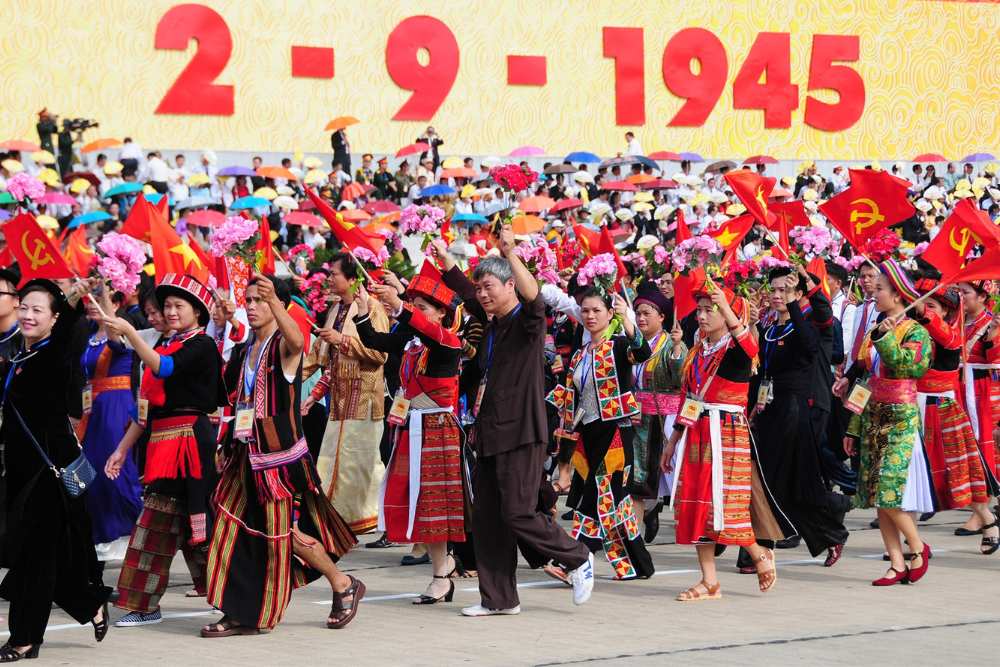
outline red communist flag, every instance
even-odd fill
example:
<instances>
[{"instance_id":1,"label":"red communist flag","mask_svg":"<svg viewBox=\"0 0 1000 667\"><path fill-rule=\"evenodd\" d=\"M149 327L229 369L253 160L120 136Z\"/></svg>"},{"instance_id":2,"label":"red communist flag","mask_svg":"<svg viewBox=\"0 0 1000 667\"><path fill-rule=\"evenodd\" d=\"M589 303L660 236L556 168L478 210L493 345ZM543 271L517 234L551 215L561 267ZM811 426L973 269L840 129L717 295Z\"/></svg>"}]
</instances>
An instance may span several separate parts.
<instances>
[{"instance_id":1,"label":"red communist flag","mask_svg":"<svg viewBox=\"0 0 1000 667\"><path fill-rule=\"evenodd\" d=\"M35 278L57 279L74 277L74 273L51 240L39 226L34 217L27 213L21 213L3 225L2 230L7 242L7 247L18 263L22 276L22 283Z\"/></svg>"},{"instance_id":2,"label":"red communist flag","mask_svg":"<svg viewBox=\"0 0 1000 667\"><path fill-rule=\"evenodd\" d=\"M375 255L384 244L384 239L379 235L370 235L366 233L358 226L343 220L330 205L310 188L305 189L307 195L323 218L327 221L334 235L342 245L352 250L361 247L368 249Z\"/></svg>"},{"instance_id":3,"label":"red communist flag","mask_svg":"<svg viewBox=\"0 0 1000 667\"><path fill-rule=\"evenodd\" d=\"M675 318L679 321L694 311L697 305L694 296L695 292L703 287L707 275L702 267L698 267L686 275L681 274L676 276L674 280L674 292Z\"/></svg>"},{"instance_id":4,"label":"red communist flag","mask_svg":"<svg viewBox=\"0 0 1000 667\"><path fill-rule=\"evenodd\" d=\"M719 243L725 253L723 260L723 265L727 264L734 256L741 242L752 228L756 221L752 215L746 214L730 219L721 224L717 230L707 233Z\"/></svg>"},{"instance_id":5,"label":"red communist flag","mask_svg":"<svg viewBox=\"0 0 1000 667\"><path fill-rule=\"evenodd\" d=\"M582 225L577 224L572 226L578 242L583 252L588 258L599 252L598 248L600 241L600 236L597 232L593 231Z\"/></svg>"},{"instance_id":6,"label":"red communist flag","mask_svg":"<svg viewBox=\"0 0 1000 667\"><path fill-rule=\"evenodd\" d=\"M892 176L883 171L850 169L851 183L850 187L818 207L856 250L863 247L866 241L885 228L897 224L914 215L915 210L907 197L907 182Z\"/></svg>"},{"instance_id":7,"label":"red communist flag","mask_svg":"<svg viewBox=\"0 0 1000 667\"><path fill-rule=\"evenodd\" d=\"M684 214L682 209L678 209L676 217L675 242L678 244L692 237L691 231L686 222Z\"/></svg>"},{"instance_id":8,"label":"red communist flag","mask_svg":"<svg viewBox=\"0 0 1000 667\"><path fill-rule=\"evenodd\" d=\"M769 177L764 177L753 171L746 169L740 169L724 174L725 179L755 221L766 226L770 227L773 216L769 214L768 199L776 183L776 179Z\"/></svg>"},{"instance_id":9,"label":"red communist flag","mask_svg":"<svg viewBox=\"0 0 1000 667\"><path fill-rule=\"evenodd\" d=\"M972 202L972 198L965 198L956 205L953 212L945 222L938 233L920 257L940 271L944 275L952 275L964 267L969 252L977 245L981 245L986 252L1000 246L1000 230L983 211L979 210Z\"/></svg>"},{"instance_id":10,"label":"red communist flag","mask_svg":"<svg viewBox=\"0 0 1000 667\"><path fill-rule=\"evenodd\" d=\"M973 281L996 279L1000 278L1000 247L994 247L983 254L983 256L970 262L967 266L953 273L944 276L940 282L950 284Z\"/></svg>"},{"instance_id":11,"label":"red communist flag","mask_svg":"<svg viewBox=\"0 0 1000 667\"><path fill-rule=\"evenodd\" d=\"M161 215L155 215L150 218L150 226L149 235L152 248L155 273L157 284L167 273L187 274L194 277L203 283L207 282L209 267L199 256L197 252L180 238L176 232Z\"/></svg>"},{"instance_id":12,"label":"red communist flag","mask_svg":"<svg viewBox=\"0 0 1000 667\"><path fill-rule=\"evenodd\" d=\"M75 274L82 277L89 274L90 268L96 257L96 253L90 246L87 241L86 228L81 226L75 229L69 236L64 255L68 264Z\"/></svg>"}]
</instances>

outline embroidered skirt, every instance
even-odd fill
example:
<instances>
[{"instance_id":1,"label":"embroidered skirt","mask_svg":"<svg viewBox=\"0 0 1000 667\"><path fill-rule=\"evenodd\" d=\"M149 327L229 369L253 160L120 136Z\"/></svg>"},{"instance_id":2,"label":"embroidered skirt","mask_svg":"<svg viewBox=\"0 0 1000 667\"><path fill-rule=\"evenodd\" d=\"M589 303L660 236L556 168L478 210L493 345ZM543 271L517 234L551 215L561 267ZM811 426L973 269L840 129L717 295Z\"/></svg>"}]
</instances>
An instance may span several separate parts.
<instances>
[{"instance_id":1,"label":"embroidered skirt","mask_svg":"<svg viewBox=\"0 0 1000 667\"><path fill-rule=\"evenodd\" d=\"M926 405L923 416L924 441L930 466L931 478L939 507L943 510L966 507L971 503L985 503L995 492L992 476L987 477L982 457L969 418L958 402L951 398L930 396L926 400Z\"/></svg>"},{"instance_id":2,"label":"embroidered skirt","mask_svg":"<svg viewBox=\"0 0 1000 667\"><path fill-rule=\"evenodd\" d=\"M905 511L934 512L933 489L920 435L918 409L914 403L885 403L871 400L861 416L860 462L859 483L853 505L863 508L901 509Z\"/></svg>"}]
</instances>

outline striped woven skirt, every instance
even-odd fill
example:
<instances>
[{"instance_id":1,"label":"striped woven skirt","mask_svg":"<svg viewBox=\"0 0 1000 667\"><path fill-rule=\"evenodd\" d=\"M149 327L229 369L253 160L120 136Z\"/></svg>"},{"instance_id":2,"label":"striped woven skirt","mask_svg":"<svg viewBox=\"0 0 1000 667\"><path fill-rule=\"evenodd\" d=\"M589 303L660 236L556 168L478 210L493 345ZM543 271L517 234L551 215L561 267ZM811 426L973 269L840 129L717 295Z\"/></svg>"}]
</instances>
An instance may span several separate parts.
<instances>
[{"instance_id":1,"label":"striped woven skirt","mask_svg":"<svg viewBox=\"0 0 1000 667\"><path fill-rule=\"evenodd\" d=\"M986 503L990 495L984 466L977 441L967 414L956 401L950 398L940 398L932 396L928 397L923 419L924 441L931 470L931 479L939 506L942 510L966 507L971 503Z\"/></svg>"},{"instance_id":2,"label":"striped woven skirt","mask_svg":"<svg viewBox=\"0 0 1000 667\"><path fill-rule=\"evenodd\" d=\"M214 499L217 515L208 555L208 602L242 625L270 630L279 623L289 602L292 589L308 583L321 575L293 556L293 539L306 543L319 542L334 562L354 546L357 541L346 523L335 510L318 484L302 484L296 497L262 502L256 492L245 446L238 444L219 483ZM288 467L299 466L308 479L317 479L310 460L304 459Z\"/></svg>"},{"instance_id":3,"label":"striped woven skirt","mask_svg":"<svg viewBox=\"0 0 1000 667\"><path fill-rule=\"evenodd\" d=\"M751 520L751 507L753 480L750 435L742 415L723 414L721 431L723 503L723 530L717 531L713 528L712 451L708 417L703 415L695 424L687 429L684 460L676 462L680 467L675 501L676 544L694 544L712 542L728 545L750 546L756 542Z\"/></svg>"}]
</instances>

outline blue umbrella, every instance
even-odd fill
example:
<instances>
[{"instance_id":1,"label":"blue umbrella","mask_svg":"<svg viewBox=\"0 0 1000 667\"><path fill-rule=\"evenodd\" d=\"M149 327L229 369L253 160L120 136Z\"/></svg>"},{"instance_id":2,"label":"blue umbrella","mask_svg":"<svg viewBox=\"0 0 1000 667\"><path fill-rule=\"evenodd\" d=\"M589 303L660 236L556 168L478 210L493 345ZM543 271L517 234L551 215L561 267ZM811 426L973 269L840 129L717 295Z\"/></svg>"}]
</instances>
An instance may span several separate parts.
<instances>
[{"instance_id":1,"label":"blue umbrella","mask_svg":"<svg viewBox=\"0 0 1000 667\"><path fill-rule=\"evenodd\" d=\"M191 208L205 207L219 204L218 200L214 198L202 196L193 196L180 201L176 207L179 210L183 210Z\"/></svg>"},{"instance_id":2,"label":"blue umbrella","mask_svg":"<svg viewBox=\"0 0 1000 667\"><path fill-rule=\"evenodd\" d=\"M682 160L693 162L704 162L704 158L697 153L691 152L681 152L680 155Z\"/></svg>"},{"instance_id":3,"label":"blue umbrella","mask_svg":"<svg viewBox=\"0 0 1000 667\"><path fill-rule=\"evenodd\" d=\"M106 211L95 211L77 216L68 224L68 229L74 229L83 225L105 220L111 219L111 217Z\"/></svg>"},{"instance_id":4,"label":"blue umbrella","mask_svg":"<svg viewBox=\"0 0 1000 667\"><path fill-rule=\"evenodd\" d=\"M108 198L123 194L128 194L138 192L144 188L143 184L136 182L127 182L114 186L105 193L104 197Z\"/></svg>"},{"instance_id":5,"label":"blue umbrella","mask_svg":"<svg viewBox=\"0 0 1000 667\"><path fill-rule=\"evenodd\" d=\"M635 156L630 156L633 158L633 162L641 164L644 166L649 167L653 169L660 169L659 165L653 160L647 157L646 156Z\"/></svg>"},{"instance_id":6,"label":"blue umbrella","mask_svg":"<svg viewBox=\"0 0 1000 667\"><path fill-rule=\"evenodd\" d=\"M963 162L976 162L994 160L995 156L992 154L984 152L975 153L968 155L961 160Z\"/></svg>"},{"instance_id":7,"label":"blue umbrella","mask_svg":"<svg viewBox=\"0 0 1000 667\"><path fill-rule=\"evenodd\" d=\"M246 196L236 200L228 207L232 210L236 210L260 208L270 208L270 202L264 198L251 196Z\"/></svg>"},{"instance_id":8,"label":"blue umbrella","mask_svg":"<svg viewBox=\"0 0 1000 667\"><path fill-rule=\"evenodd\" d=\"M146 193L144 196L146 200L155 205L159 203L163 195L159 193ZM173 207L175 203L171 197L168 201L169 206Z\"/></svg>"},{"instance_id":9,"label":"blue umbrella","mask_svg":"<svg viewBox=\"0 0 1000 667\"><path fill-rule=\"evenodd\" d=\"M11 212L5 209L0 209L0 220L5 220L9 219L11 216Z\"/></svg>"},{"instance_id":10,"label":"blue umbrella","mask_svg":"<svg viewBox=\"0 0 1000 667\"><path fill-rule=\"evenodd\" d=\"M442 184L438 184L423 188L420 192L420 197L439 196L452 195L456 193L455 189L449 186Z\"/></svg>"},{"instance_id":11,"label":"blue umbrella","mask_svg":"<svg viewBox=\"0 0 1000 667\"><path fill-rule=\"evenodd\" d=\"M453 215L452 220L454 222L476 223L485 224L487 223L487 219L483 215L468 213L460 213Z\"/></svg>"},{"instance_id":12,"label":"blue umbrella","mask_svg":"<svg viewBox=\"0 0 1000 667\"><path fill-rule=\"evenodd\" d=\"M564 159L564 161L571 162L594 163L601 163L601 158L594 153L583 151L577 151L569 153Z\"/></svg>"},{"instance_id":13,"label":"blue umbrella","mask_svg":"<svg viewBox=\"0 0 1000 667\"><path fill-rule=\"evenodd\" d=\"M219 176L246 176L251 177L256 175L256 172L252 169L241 166L230 166L222 169L216 174Z\"/></svg>"}]
</instances>

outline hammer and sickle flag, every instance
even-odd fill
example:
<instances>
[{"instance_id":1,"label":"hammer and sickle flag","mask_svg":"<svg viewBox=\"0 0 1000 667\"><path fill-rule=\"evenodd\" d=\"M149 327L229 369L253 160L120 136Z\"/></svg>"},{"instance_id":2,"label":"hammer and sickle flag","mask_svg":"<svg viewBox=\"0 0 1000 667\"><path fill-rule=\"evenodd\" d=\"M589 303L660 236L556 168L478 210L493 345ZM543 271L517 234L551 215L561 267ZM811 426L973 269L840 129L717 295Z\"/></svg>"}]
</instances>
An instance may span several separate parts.
<instances>
[{"instance_id":1,"label":"hammer and sickle flag","mask_svg":"<svg viewBox=\"0 0 1000 667\"><path fill-rule=\"evenodd\" d=\"M32 279L41 278L51 279L72 278L74 274L59 251L51 240L40 227L34 217L27 213L21 213L3 225L2 231L6 239L8 248L18 264L22 275L22 284Z\"/></svg>"},{"instance_id":2,"label":"hammer and sickle flag","mask_svg":"<svg viewBox=\"0 0 1000 667\"><path fill-rule=\"evenodd\" d=\"M856 250L862 248L868 240L884 229L897 224L913 216L916 211L907 198L908 182L885 172L865 169L850 169L851 183L850 187L818 207L833 225Z\"/></svg>"},{"instance_id":3,"label":"hammer and sickle flag","mask_svg":"<svg viewBox=\"0 0 1000 667\"><path fill-rule=\"evenodd\" d=\"M942 226L940 231L920 257L935 267L945 276L954 274L965 266L968 255L977 245L982 247L985 253L1000 247L1000 227L994 224L984 212L975 207L971 198L961 200L952 213Z\"/></svg>"}]
</instances>

